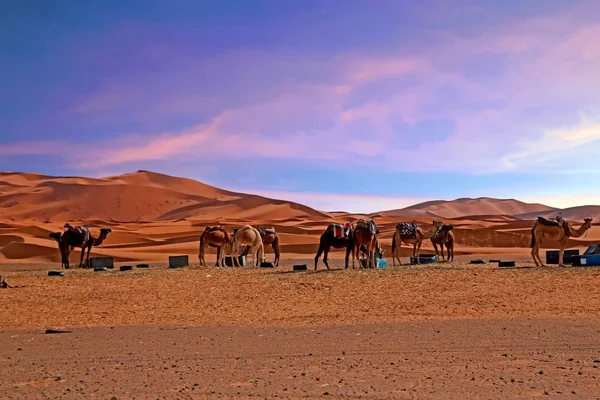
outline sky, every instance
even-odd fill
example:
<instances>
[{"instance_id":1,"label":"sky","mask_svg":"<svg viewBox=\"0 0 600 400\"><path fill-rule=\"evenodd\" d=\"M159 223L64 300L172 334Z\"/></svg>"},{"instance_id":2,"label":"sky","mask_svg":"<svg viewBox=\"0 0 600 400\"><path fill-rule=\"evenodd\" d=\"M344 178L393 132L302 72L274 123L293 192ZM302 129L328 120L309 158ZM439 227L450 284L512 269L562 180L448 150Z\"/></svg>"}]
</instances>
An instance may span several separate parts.
<instances>
[{"instance_id":1,"label":"sky","mask_svg":"<svg viewBox=\"0 0 600 400\"><path fill-rule=\"evenodd\" d=\"M600 45L600 1L529 0L445 1L362 0L94 1L89 0L41 1L4 0L0 2L0 170L99 177L146 170L195 179L218 187L292 200L327 211L371 212L399 208L425 200L483 196L518 199L561 207L600 203Z\"/></svg>"}]
</instances>

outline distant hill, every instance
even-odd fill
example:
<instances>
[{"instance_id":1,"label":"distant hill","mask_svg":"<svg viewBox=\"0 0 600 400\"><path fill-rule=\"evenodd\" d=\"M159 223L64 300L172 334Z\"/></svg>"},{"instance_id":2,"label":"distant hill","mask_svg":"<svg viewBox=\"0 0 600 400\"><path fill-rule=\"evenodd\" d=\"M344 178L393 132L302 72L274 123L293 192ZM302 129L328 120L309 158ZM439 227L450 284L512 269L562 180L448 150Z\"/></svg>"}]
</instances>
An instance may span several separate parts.
<instances>
[{"instance_id":1,"label":"distant hill","mask_svg":"<svg viewBox=\"0 0 600 400\"><path fill-rule=\"evenodd\" d=\"M0 218L4 220L35 220L43 222L84 221L165 221L189 218L218 221L234 218L238 220L263 220L267 221L279 219L315 217L320 219L329 217L329 215L306 206L288 201L277 200L255 195L239 193L223 190L194 180L176 177L145 171L99 179L76 177L57 177L35 174L4 172L0 173Z\"/></svg>"},{"instance_id":2,"label":"distant hill","mask_svg":"<svg viewBox=\"0 0 600 400\"><path fill-rule=\"evenodd\" d=\"M443 218L447 219L458 218L468 216L491 215L506 215L510 216L525 215L547 212L551 213L556 211L554 208L540 204L531 203L527 203L513 199L498 199L484 197L480 198L462 198L450 201L446 201L442 200L425 202L401 209L379 212L380 215L391 217L420 218L426 217L433 218Z\"/></svg>"}]
</instances>

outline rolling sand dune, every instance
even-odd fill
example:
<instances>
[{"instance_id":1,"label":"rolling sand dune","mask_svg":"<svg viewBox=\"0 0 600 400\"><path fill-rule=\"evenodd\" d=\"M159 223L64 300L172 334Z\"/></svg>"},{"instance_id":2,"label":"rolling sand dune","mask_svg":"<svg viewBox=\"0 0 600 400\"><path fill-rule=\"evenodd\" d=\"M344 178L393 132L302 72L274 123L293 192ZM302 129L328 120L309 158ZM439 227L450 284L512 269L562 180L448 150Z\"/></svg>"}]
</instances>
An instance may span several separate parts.
<instances>
[{"instance_id":1,"label":"rolling sand dune","mask_svg":"<svg viewBox=\"0 0 600 400\"><path fill-rule=\"evenodd\" d=\"M320 235L330 223L354 222L365 215L342 212L323 212L296 203L223 190L197 181L144 171L98 179L79 177L55 177L43 175L5 172L0 174L0 263L59 262L58 246L48 235L52 232L61 231L65 222L89 225L94 236L101 227L110 227L112 232L102 246L93 248L92 255L111 255L118 261L165 261L170 254L189 254L191 261L196 262L199 235L207 225L220 224L229 231L247 224L266 227L273 226L280 233L283 258L305 257L316 253ZM527 255L533 221L537 215L554 216L559 210L539 204L530 204L510 199L479 198L426 202L402 209L371 214L380 227L382 248L389 254L396 223L415 220L426 230L436 218L455 225L456 255L487 254L491 252L511 252L516 256ZM600 220L600 206L586 206L563 210L563 215L577 226L584 216L592 216ZM600 232L593 228L586 237L571 241L570 246L581 247L600 242ZM343 250L334 250L329 257L334 259L343 257ZM405 245L401 251L402 257L408 257L412 250ZM423 246L423 252L430 252L433 248L427 239ZM72 262L79 259L79 249L72 253ZM214 259L215 249L208 249L209 259ZM547 240L544 246L555 247L556 243ZM272 254L270 246L265 252Z\"/></svg>"},{"instance_id":2,"label":"rolling sand dune","mask_svg":"<svg viewBox=\"0 0 600 400\"><path fill-rule=\"evenodd\" d=\"M431 201L422 203L398 210L391 210L378 213L385 216L396 217L400 216L409 217L427 217L458 218L467 216L484 215L514 215L534 212L549 211L555 210L553 208L540 204L531 204L512 199L475 198L477 199L466 198L463 198L451 201Z\"/></svg>"}]
</instances>

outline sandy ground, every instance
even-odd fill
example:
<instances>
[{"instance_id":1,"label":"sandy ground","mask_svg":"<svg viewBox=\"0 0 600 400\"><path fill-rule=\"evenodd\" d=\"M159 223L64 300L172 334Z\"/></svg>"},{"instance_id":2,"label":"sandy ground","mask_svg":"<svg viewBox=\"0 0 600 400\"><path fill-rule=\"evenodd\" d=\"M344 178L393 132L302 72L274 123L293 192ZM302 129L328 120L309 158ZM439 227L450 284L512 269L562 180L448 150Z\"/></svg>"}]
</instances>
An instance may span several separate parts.
<instances>
[{"instance_id":1,"label":"sandy ground","mask_svg":"<svg viewBox=\"0 0 600 400\"><path fill-rule=\"evenodd\" d=\"M520 268L502 270L491 264L476 266L463 263L367 270L341 270L341 261L334 261L335 271L291 272L291 261L276 269L187 268L172 270L156 265L147 270L98 272L70 269L64 277L49 277L41 265L4 273L9 283L20 287L0 291L2 329L0 333L0 398L222 398L278 397L283 398L547 398L596 398L600 392L600 321L600 270L596 268L534 268L522 263ZM44 334L47 328L64 328L71 333Z\"/></svg>"},{"instance_id":2,"label":"sandy ground","mask_svg":"<svg viewBox=\"0 0 600 400\"><path fill-rule=\"evenodd\" d=\"M600 392L600 346L597 341L600 325L597 319L559 318L549 319L491 320L487 319L427 322L405 322L344 326L306 327L245 327L235 326L76 328L69 334L47 335L39 331L0 331L0 396L7 398L258 398L407 398L455 399L460 398L596 398Z\"/></svg>"}]
</instances>

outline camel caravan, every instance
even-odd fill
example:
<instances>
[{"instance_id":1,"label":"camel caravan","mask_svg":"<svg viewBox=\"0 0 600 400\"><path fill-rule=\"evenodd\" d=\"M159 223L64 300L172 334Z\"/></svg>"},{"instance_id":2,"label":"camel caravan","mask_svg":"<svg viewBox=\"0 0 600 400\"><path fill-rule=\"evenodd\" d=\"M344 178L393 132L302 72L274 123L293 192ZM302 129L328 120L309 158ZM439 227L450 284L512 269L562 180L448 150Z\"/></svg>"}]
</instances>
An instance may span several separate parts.
<instances>
[{"instance_id":1,"label":"camel caravan","mask_svg":"<svg viewBox=\"0 0 600 400\"><path fill-rule=\"evenodd\" d=\"M217 253L215 266L225 266L226 253L230 258L231 266L240 267L240 257L252 257L252 266L259 266L266 261L264 247L271 246L275 256L272 266L278 267L281 255L279 236L273 227L265 228L246 225L230 233L221 226L207 226L200 236L198 259L202 267L207 266L205 254L208 247L215 248ZM359 219L356 223L329 224L320 238L318 250L314 259L314 271L318 269L318 261L322 256L324 265L329 269L328 256L332 249L345 249L345 269L349 268L350 255L352 255L352 269L358 260L359 268L375 268L384 256L379 239L380 232L374 220ZM401 265L400 252L402 244L412 246L412 260L417 264L421 263L420 253L423 243L429 239L437 256L441 255L442 261L454 262L455 233L453 225L434 220L429 228L425 229L417 225L416 221L409 223L403 222L396 225L392 237L391 251L393 266ZM563 253L569 239L584 236L592 226L592 218L586 218L580 228L576 229L559 215L554 219L547 219L539 216L532 229L531 254L536 266L545 266L538 253L544 238L559 241L559 266L563 266ZM63 268L70 268L69 255L76 247L81 249L80 267L89 266L90 254L93 247L101 245L112 230L107 228L100 229L98 237L94 237L87 226L73 226L65 223L63 232L56 232L49 235L58 243Z\"/></svg>"}]
</instances>

